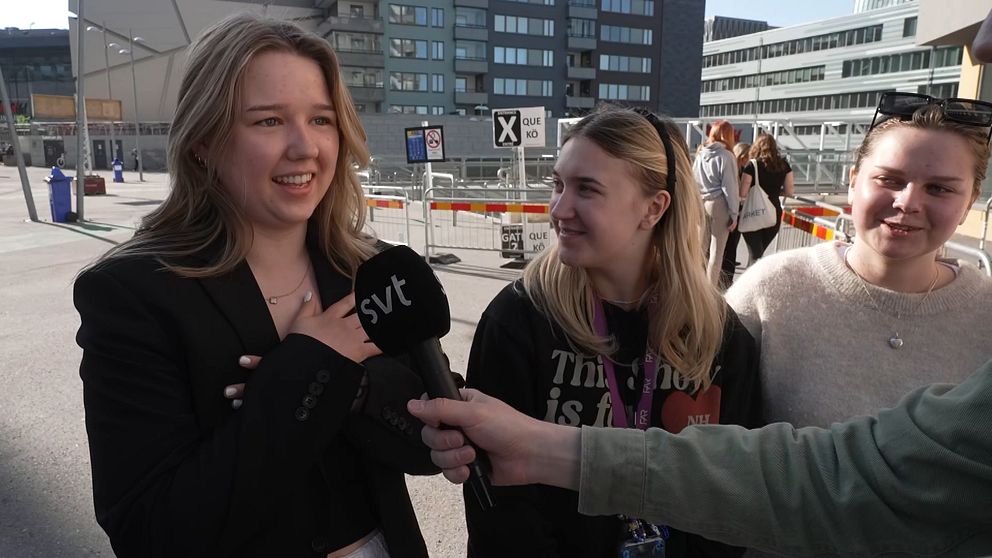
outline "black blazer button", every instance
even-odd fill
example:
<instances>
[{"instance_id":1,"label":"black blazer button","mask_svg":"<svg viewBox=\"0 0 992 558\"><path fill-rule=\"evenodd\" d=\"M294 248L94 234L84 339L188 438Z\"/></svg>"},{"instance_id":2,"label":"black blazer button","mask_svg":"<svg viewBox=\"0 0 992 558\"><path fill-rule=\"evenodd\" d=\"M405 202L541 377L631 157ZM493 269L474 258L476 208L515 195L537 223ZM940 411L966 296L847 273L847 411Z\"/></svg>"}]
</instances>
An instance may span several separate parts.
<instances>
[{"instance_id":1,"label":"black blazer button","mask_svg":"<svg viewBox=\"0 0 992 558\"><path fill-rule=\"evenodd\" d=\"M382 417L388 421L389 420L394 416L394 414L391 408L387 406L383 406L381 412Z\"/></svg>"},{"instance_id":2,"label":"black blazer button","mask_svg":"<svg viewBox=\"0 0 992 558\"><path fill-rule=\"evenodd\" d=\"M313 395L307 394L302 399L302 406L307 409L312 409L316 406L317 402L317 398Z\"/></svg>"},{"instance_id":3,"label":"black blazer button","mask_svg":"<svg viewBox=\"0 0 992 558\"><path fill-rule=\"evenodd\" d=\"M311 382L308 387L309 393L316 396L320 396L324 391L324 385L318 382Z\"/></svg>"},{"instance_id":4,"label":"black blazer button","mask_svg":"<svg viewBox=\"0 0 992 558\"><path fill-rule=\"evenodd\" d=\"M309 412L306 408L302 407L298 407L295 412L295 416L296 420L301 421L306 421L309 417Z\"/></svg>"},{"instance_id":5,"label":"black blazer button","mask_svg":"<svg viewBox=\"0 0 992 558\"><path fill-rule=\"evenodd\" d=\"M407 430L408 425L408 421L403 417L398 417L398 419L395 426L399 429L403 431Z\"/></svg>"},{"instance_id":6,"label":"black blazer button","mask_svg":"<svg viewBox=\"0 0 992 558\"><path fill-rule=\"evenodd\" d=\"M317 381L324 384L329 383L331 378L331 374L327 369L323 369L316 372L316 377Z\"/></svg>"}]
</instances>

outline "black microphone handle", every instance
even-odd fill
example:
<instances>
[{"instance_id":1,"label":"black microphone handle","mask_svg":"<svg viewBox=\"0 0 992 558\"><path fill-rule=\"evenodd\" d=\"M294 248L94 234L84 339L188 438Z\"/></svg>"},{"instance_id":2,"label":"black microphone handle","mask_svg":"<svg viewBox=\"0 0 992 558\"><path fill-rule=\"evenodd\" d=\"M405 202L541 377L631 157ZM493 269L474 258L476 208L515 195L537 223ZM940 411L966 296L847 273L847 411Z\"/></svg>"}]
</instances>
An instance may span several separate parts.
<instances>
[{"instance_id":1,"label":"black microphone handle","mask_svg":"<svg viewBox=\"0 0 992 558\"><path fill-rule=\"evenodd\" d=\"M420 372L430 398L445 398L460 401L462 398L451 374L449 365L441 350L440 344L437 338L431 338L417 343L410 348L410 352ZM469 482L482 510L489 510L494 504L488 473L489 469L488 460L484 452L473 445L476 451L476 458L469 466L470 471Z\"/></svg>"}]
</instances>

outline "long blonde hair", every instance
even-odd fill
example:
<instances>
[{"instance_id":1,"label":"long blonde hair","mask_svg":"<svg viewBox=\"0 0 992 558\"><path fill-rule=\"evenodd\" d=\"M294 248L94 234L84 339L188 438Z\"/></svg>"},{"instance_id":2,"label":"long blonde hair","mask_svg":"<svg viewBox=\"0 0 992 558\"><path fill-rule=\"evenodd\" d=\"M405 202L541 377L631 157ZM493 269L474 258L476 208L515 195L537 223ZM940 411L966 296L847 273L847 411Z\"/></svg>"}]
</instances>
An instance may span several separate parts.
<instances>
[{"instance_id":1,"label":"long blonde hair","mask_svg":"<svg viewBox=\"0 0 992 558\"><path fill-rule=\"evenodd\" d=\"M337 117L340 140L335 173L330 187L310 218L319 248L336 270L353 278L356 267L374 253L372 238L363 233L365 200L353 165L364 166L369 158L364 131L341 76L337 58L327 42L289 22L267 19L251 14L237 14L210 26L191 46L168 139L168 165L172 188L164 203L143 218L134 237L106 253L96 264L127 256L154 255L164 267L184 277L208 277L227 273L245 259L252 242L252 230L240 207L240 200L234 200L220 182L216 162L224 157L242 97L245 71L254 57L263 52L289 52L315 61L323 73ZM216 256L204 266L192 266L181 263L186 256L202 253L216 245ZM210 156L205 162L197 161L193 148L202 145L209 147Z\"/></svg>"},{"instance_id":2,"label":"long blonde hair","mask_svg":"<svg viewBox=\"0 0 992 558\"><path fill-rule=\"evenodd\" d=\"M641 302L651 301L648 337L650 348L695 385L705 389L711 384L710 370L723 338L726 308L721 296L706 276L699 225L704 220L703 208L692 173L685 141L674 124L666 118L656 118L657 126L633 110L602 106L569 129L563 140L563 144L576 137L583 137L593 142L611 156L626 161L647 198L666 188L668 163L660 134L665 133L673 147L676 175L671 205L652 231L651 244L650 285ZM556 245L538 256L524 271L524 288L531 301L552 322L558 324L574 347L590 354L612 355L617 349L616 340L596 335L593 328L594 300L592 285L585 269L561 263Z\"/></svg>"}]
</instances>

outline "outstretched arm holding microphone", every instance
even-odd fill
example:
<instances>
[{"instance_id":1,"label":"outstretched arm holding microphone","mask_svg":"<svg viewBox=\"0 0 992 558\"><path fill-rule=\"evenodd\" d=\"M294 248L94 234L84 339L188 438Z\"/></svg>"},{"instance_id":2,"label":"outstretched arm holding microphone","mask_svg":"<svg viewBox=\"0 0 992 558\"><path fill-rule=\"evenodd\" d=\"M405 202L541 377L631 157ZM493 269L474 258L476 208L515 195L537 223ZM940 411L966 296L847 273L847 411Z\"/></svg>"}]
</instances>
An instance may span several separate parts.
<instances>
[{"instance_id":1,"label":"outstretched arm holding microphone","mask_svg":"<svg viewBox=\"0 0 992 558\"><path fill-rule=\"evenodd\" d=\"M795 555L840 556L975 556L992 554L992 514L989 507L989 488L992 482L992 360L959 385L932 385L909 394L895 407L872 417L859 417L825 428L796 428L781 422L754 431L727 425L695 425L676 435L654 428L644 431L633 429L573 428L535 420L480 392L463 389L462 400L409 401L409 411L429 425L422 435L448 480L462 483L469 475L465 465L476 457L464 436L489 453L494 484L543 483L579 491L579 512L594 515L620 513L636 515L730 544ZM439 423L461 427L461 431L436 429Z\"/></svg>"}]
</instances>

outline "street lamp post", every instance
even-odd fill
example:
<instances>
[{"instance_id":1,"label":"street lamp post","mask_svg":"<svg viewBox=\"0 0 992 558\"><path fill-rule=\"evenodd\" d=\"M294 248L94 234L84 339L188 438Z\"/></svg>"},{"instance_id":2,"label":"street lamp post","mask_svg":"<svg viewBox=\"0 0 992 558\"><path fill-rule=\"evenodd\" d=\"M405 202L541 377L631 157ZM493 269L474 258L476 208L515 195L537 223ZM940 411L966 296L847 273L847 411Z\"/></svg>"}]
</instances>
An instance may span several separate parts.
<instances>
[{"instance_id":1,"label":"street lamp post","mask_svg":"<svg viewBox=\"0 0 992 558\"><path fill-rule=\"evenodd\" d=\"M84 0L78 0L77 13L77 47L76 112L77 121L76 126L76 174L77 190L76 194L77 210L77 218L81 223L84 219L85 173L86 147L85 141L86 135L85 106L84 86L85 82L84 75L84 41L83 37L84 29L82 25L84 21Z\"/></svg>"},{"instance_id":2,"label":"street lamp post","mask_svg":"<svg viewBox=\"0 0 992 558\"><path fill-rule=\"evenodd\" d=\"M139 41L144 40L140 37L134 37L131 29L128 30L129 42L128 48L122 48L118 43L110 43L108 46L119 49L117 54L128 54L130 57L130 64L132 76L132 82L134 109L135 143L135 150L137 154L137 165L139 173L139 180L143 182L143 157L141 156L140 139L140 127L138 115L138 101L134 63L134 41Z\"/></svg>"},{"instance_id":3,"label":"street lamp post","mask_svg":"<svg viewBox=\"0 0 992 558\"><path fill-rule=\"evenodd\" d=\"M129 29L129 50L132 79L133 96L135 115L135 142L137 153L139 176L139 181L143 181L143 158L141 154L140 143L140 129L138 107L138 98L137 94L135 73L134 66L134 41L141 38L134 37L131 29Z\"/></svg>"},{"instance_id":4,"label":"street lamp post","mask_svg":"<svg viewBox=\"0 0 992 558\"><path fill-rule=\"evenodd\" d=\"M108 50L110 46L107 42L105 22L102 28L104 50L108 93L108 97L112 102L113 98L111 84L111 79L109 61L109 55ZM116 159L116 145L114 129L114 120L112 119L110 123L110 130L111 160Z\"/></svg>"},{"instance_id":5,"label":"street lamp post","mask_svg":"<svg viewBox=\"0 0 992 558\"><path fill-rule=\"evenodd\" d=\"M108 49L117 43L107 43L106 26L105 21L100 29L102 34L103 41L108 95L109 100L113 100L111 81ZM112 119L110 123L110 155L111 159L115 159L116 150L116 146L114 130L114 120ZM86 26L87 31L95 30L95 26Z\"/></svg>"}]
</instances>

